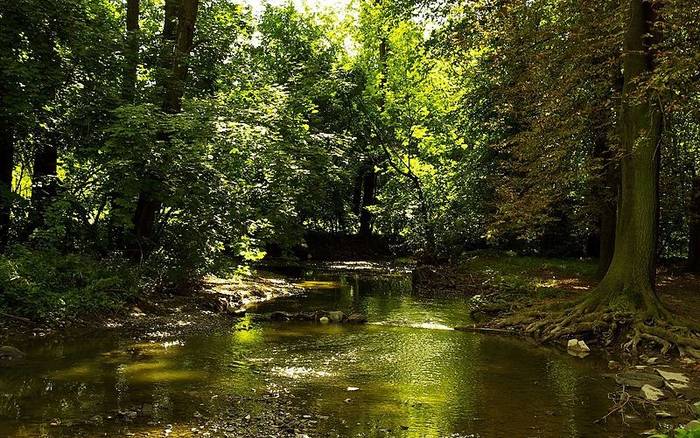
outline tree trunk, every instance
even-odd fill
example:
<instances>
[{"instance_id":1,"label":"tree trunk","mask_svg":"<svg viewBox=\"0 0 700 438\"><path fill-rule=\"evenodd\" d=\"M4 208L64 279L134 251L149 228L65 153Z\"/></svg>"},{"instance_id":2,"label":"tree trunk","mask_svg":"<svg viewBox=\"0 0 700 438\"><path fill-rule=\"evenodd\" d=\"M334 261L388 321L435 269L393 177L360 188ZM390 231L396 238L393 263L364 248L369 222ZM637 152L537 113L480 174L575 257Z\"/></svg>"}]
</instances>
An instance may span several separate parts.
<instances>
[{"instance_id":1,"label":"tree trunk","mask_svg":"<svg viewBox=\"0 0 700 438\"><path fill-rule=\"evenodd\" d=\"M4 114L0 114L0 250L6 246L9 238L11 201L12 195L12 173L14 165L13 157L14 153L14 141L12 131L8 123Z\"/></svg>"},{"instance_id":2,"label":"tree trunk","mask_svg":"<svg viewBox=\"0 0 700 438\"><path fill-rule=\"evenodd\" d=\"M125 69L123 81L123 86L122 95L125 102L129 103L133 103L137 84L137 75L139 59L139 30L140 0L127 0L126 25Z\"/></svg>"},{"instance_id":3,"label":"tree trunk","mask_svg":"<svg viewBox=\"0 0 700 438\"><path fill-rule=\"evenodd\" d=\"M377 176L373 166L366 171L363 177L363 192L361 209L360 214L360 236L368 237L372 235L372 230L373 214L366 208L375 204L375 193Z\"/></svg>"},{"instance_id":4,"label":"tree trunk","mask_svg":"<svg viewBox=\"0 0 700 438\"><path fill-rule=\"evenodd\" d=\"M163 49L161 53L161 61L164 68L168 69L168 73L163 81L164 86L163 111L169 114L174 114L181 111L181 102L184 91L184 83L187 72L187 59L191 52L199 0L165 0L165 17L163 35ZM134 229L136 237L140 245L153 239L154 235L156 214L161 209L161 203L154 186L158 185L158 179L151 176L146 176L143 190L141 190L134 218ZM164 132L159 138L168 143L168 137Z\"/></svg>"},{"instance_id":5,"label":"tree trunk","mask_svg":"<svg viewBox=\"0 0 700 438\"><path fill-rule=\"evenodd\" d=\"M588 299L588 307L609 307L641 313L646 318L658 318L663 316L663 309L655 291L656 246L658 219L658 181L661 129L661 112L650 95L639 96L641 91L638 82L641 77L651 72L653 65L647 36L652 34L652 23L654 12L648 1L630 0L625 31L623 60L624 82L619 124L622 150L621 169L621 184L615 242L613 256L609 269L601 282Z\"/></svg>"},{"instance_id":6,"label":"tree trunk","mask_svg":"<svg viewBox=\"0 0 700 438\"><path fill-rule=\"evenodd\" d=\"M376 188L377 176L373 160L370 159L366 170L363 176L363 189L362 204L360 214L360 236L371 237L372 231L373 214L365 208L374 205L376 200ZM387 79L387 49L388 45L386 37L381 37L378 49L379 57L380 78L379 91L379 108L382 113L385 107L385 91Z\"/></svg>"},{"instance_id":7,"label":"tree trunk","mask_svg":"<svg viewBox=\"0 0 700 438\"><path fill-rule=\"evenodd\" d=\"M166 90L163 108L165 112L173 114L181 111L181 102L184 91L184 83L187 75L188 61L192 48L195 25L199 0L184 0L181 4L176 36L175 46L172 58L172 70L170 75L166 84Z\"/></svg>"},{"instance_id":8,"label":"tree trunk","mask_svg":"<svg viewBox=\"0 0 700 438\"><path fill-rule=\"evenodd\" d=\"M619 183L619 170L617 164L614 160L613 153L608 143L608 136L604 129L595 137L594 156L601 161L602 172L597 186L594 190L595 201L598 205L598 264L597 277L602 279L608 270L613 257L615 241L615 233L617 213L617 195Z\"/></svg>"},{"instance_id":9,"label":"tree trunk","mask_svg":"<svg viewBox=\"0 0 700 438\"><path fill-rule=\"evenodd\" d=\"M599 243L598 260L597 277L602 279L605 275L609 268L613 257L615 245L616 219L616 204L614 200L603 200L599 216Z\"/></svg>"},{"instance_id":10,"label":"tree trunk","mask_svg":"<svg viewBox=\"0 0 700 438\"><path fill-rule=\"evenodd\" d=\"M49 141L48 144L44 144L35 152L33 166L31 203L33 208L27 234L31 234L36 228L44 224L46 210L57 195L58 190L57 167L58 152L55 141ZM55 138L54 134L48 137Z\"/></svg>"},{"instance_id":11,"label":"tree trunk","mask_svg":"<svg viewBox=\"0 0 700 438\"><path fill-rule=\"evenodd\" d=\"M689 213L689 246L688 267L691 272L700 273L700 175L696 172L693 181L693 185L691 195Z\"/></svg>"}]
</instances>

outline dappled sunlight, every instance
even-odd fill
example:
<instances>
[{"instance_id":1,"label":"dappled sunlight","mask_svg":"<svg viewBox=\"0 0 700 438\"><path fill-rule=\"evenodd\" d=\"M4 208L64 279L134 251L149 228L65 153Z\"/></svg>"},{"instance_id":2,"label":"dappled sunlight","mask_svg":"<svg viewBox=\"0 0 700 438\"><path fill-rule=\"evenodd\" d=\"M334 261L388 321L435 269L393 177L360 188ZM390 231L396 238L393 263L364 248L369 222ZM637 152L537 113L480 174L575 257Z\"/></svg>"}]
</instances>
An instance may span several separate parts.
<instances>
[{"instance_id":1,"label":"dappled sunlight","mask_svg":"<svg viewBox=\"0 0 700 438\"><path fill-rule=\"evenodd\" d=\"M341 287L341 283L334 281L312 281L302 281L297 284L301 287L307 289L337 289Z\"/></svg>"}]
</instances>

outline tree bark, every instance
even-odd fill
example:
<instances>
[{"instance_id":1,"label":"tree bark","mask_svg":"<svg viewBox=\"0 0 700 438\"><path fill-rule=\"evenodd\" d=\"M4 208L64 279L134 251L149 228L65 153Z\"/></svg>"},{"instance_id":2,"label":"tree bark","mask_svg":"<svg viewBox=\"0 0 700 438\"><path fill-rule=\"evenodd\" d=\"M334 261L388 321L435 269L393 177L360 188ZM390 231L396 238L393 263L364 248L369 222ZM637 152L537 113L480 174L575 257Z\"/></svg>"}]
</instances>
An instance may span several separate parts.
<instances>
[{"instance_id":1,"label":"tree bark","mask_svg":"<svg viewBox=\"0 0 700 438\"><path fill-rule=\"evenodd\" d=\"M360 236L368 237L372 235L373 215L367 208L375 204L375 193L377 176L373 166L364 173L362 186L363 188L362 202L360 214Z\"/></svg>"},{"instance_id":2,"label":"tree bark","mask_svg":"<svg viewBox=\"0 0 700 438\"><path fill-rule=\"evenodd\" d=\"M364 237L368 237L372 235L373 214L366 208L375 204L376 200L377 176L374 163L371 158L363 175L363 189L362 204L360 214L360 230L359 234ZM387 66L388 44L386 37L381 37L378 49L380 74L379 95L379 107L381 112L384 111L386 99L384 95L386 87L387 77Z\"/></svg>"},{"instance_id":3,"label":"tree bark","mask_svg":"<svg viewBox=\"0 0 700 438\"><path fill-rule=\"evenodd\" d=\"M139 32L140 0L127 0L126 23L125 71L124 74L122 96L125 102L133 103L135 95L137 82L137 75L139 59Z\"/></svg>"},{"instance_id":4,"label":"tree bark","mask_svg":"<svg viewBox=\"0 0 700 438\"><path fill-rule=\"evenodd\" d=\"M184 82L186 78L188 64L187 59L191 53L199 0L165 0L165 17L163 35L163 48L161 54L161 63L168 73L163 80L164 95L162 105L163 112L170 114L175 114L181 111L181 102L184 91ZM153 240L156 216L161 207L161 201L157 193L158 178L148 175L145 179L144 186L140 193L134 219L134 230L136 238L143 251L143 243ZM166 133L162 133L159 138L166 142L170 141Z\"/></svg>"},{"instance_id":5,"label":"tree bark","mask_svg":"<svg viewBox=\"0 0 700 438\"><path fill-rule=\"evenodd\" d=\"M688 267L691 272L700 273L700 176L697 172L694 176L690 202L689 215L689 246Z\"/></svg>"},{"instance_id":6,"label":"tree bark","mask_svg":"<svg viewBox=\"0 0 700 438\"><path fill-rule=\"evenodd\" d=\"M12 191L12 173L14 165L14 140L12 131L8 122L4 114L0 114L0 250L4 248L8 243L10 226L11 222L10 218Z\"/></svg>"},{"instance_id":7,"label":"tree bark","mask_svg":"<svg viewBox=\"0 0 700 438\"><path fill-rule=\"evenodd\" d=\"M663 316L664 311L655 291L656 247L658 219L658 184L661 130L661 112L654 99L639 87L639 80L654 69L648 34L652 36L654 13L651 3L643 0L630 0L626 20L623 60L624 82L619 123L622 150L621 169L621 184L614 250L610 267L601 282L588 298L589 307L609 307L641 313L646 318L658 318Z\"/></svg>"},{"instance_id":8,"label":"tree bark","mask_svg":"<svg viewBox=\"0 0 700 438\"><path fill-rule=\"evenodd\" d=\"M600 160L602 169L599 182L594 190L595 201L598 205L598 262L597 277L602 279L608 270L614 254L617 211L617 195L619 183L619 170L617 164L614 160L613 153L608 142L608 136L604 129L595 137L594 154L595 158Z\"/></svg>"},{"instance_id":9,"label":"tree bark","mask_svg":"<svg viewBox=\"0 0 700 438\"><path fill-rule=\"evenodd\" d=\"M163 108L165 112L173 114L181 111L181 102L184 92L184 83L187 75L188 61L192 47L199 0L184 0L181 4L176 36L174 51L172 57L171 72L166 83L166 90Z\"/></svg>"},{"instance_id":10,"label":"tree bark","mask_svg":"<svg viewBox=\"0 0 700 438\"><path fill-rule=\"evenodd\" d=\"M49 135L51 140L40 146L34 155L32 179L32 187L31 202L33 209L27 233L29 235L37 228L44 224L46 211L51 203L55 198L58 192L57 165L58 155L57 146L54 139L56 135Z\"/></svg>"}]
</instances>

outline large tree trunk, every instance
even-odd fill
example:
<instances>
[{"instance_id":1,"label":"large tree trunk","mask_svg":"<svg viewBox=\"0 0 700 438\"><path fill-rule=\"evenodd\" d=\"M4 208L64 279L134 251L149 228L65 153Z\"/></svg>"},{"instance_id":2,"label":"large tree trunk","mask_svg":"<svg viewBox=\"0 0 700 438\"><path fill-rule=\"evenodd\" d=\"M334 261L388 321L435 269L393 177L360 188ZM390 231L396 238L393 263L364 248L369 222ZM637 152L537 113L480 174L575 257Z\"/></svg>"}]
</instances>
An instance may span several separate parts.
<instances>
[{"instance_id":1,"label":"large tree trunk","mask_svg":"<svg viewBox=\"0 0 700 438\"><path fill-rule=\"evenodd\" d=\"M12 131L8 122L4 114L0 114L0 250L4 248L7 244L9 236L10 222L10 213L12 190L12 174L14 163L13 158L14 152L14 144Z\"/></svg>"},{"instance_id":2,"label":"large tree trunk","mask_svg":"<svg viewBox=\"0 0 700 438\"><path fill-rule=\"evenodd\" d=\"M126 25L125 69L124 73L122 95L124 102L133 103L137 84L137 75L139 59L139 30L140 0L127 0Z\"/></svg>"},{"instance_id":3,"label":"large tree trunk","mask_svg":"<svg viewBox=\"0 0 700 438\"><path fill-rule=\"evenodd\" d=\"M163 36L163 48L161 61L164 68L168 69L168 73L163 81L164 95L162 106L164 112L172 115L181 111L181 105L188 64L187 59L191 53L199 0L165 0L165 18ZM154 235L156 214L161 209L161 201L154 186L158 184L158 179L151 176L146 176L144 186L140 194L134 218L134 229L136 237L140 244L152 240ZM164 141L169 141L168 136L163 133L160 139Z\"/></svg>"},{"instance_id":4,"label":"large tree trunk","mask_svg":"<svg viewBox=\"0 0 700 438\"><path fill-rule=\"evenodd\" d=\"M655 291L656 246L658 219L658 178L661 130L661 114L659 108L650 96L642 94L638 82L640 78L651 71L653 66L648 37L652 32L653 11L650 3L642 0L630 0L625 33L623 63L624 83L619 124L622 150L621 169L621 182L615 243L612 261L605 276L589 298L589 307L610 307L642 313L644 317L659 318L662 314L662 307Z\"/></svg>"},{"instance_id":5,"label":"large tree trunk","mask_svg":"<svg viewBox=\"0 0 700 438\"><path fill-rule=\"evenodd\" d=\"M700 174L698 174L696 169L696 173L694 176L690 202L689 215L689 248L688 267L691 272L700 273Z\"/></svg>"},{"instance_id":6,"label":"large tree trunk","mask_svg":"<svg viewBox=\"0 0 700 438\"><path fill-rule=\"evenodd\" d=\"M48 143L41 145L34 155L32 179L32 188L31 201L33 209L27 233L30 234L37 228L44 224L46 210L55 198L58 192L57 165L58 155L57 146L55 141L49 141ZM55 135L48 135L53 139Z\"/></svg>"}]
</instances>

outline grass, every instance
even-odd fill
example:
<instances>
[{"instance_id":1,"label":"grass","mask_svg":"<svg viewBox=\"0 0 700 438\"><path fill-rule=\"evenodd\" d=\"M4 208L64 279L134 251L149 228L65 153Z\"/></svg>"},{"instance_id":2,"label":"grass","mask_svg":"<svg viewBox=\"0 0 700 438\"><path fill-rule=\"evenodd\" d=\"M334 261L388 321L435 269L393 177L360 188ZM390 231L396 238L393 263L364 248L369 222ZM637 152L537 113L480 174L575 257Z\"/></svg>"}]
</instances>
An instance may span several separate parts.
<instances>
[{"instance_id":1,"label":"grass","mask_svg":"<svg viewBox=\"0 0 700 438\"><path fill-rule=\"evenodd\" d=\"M521 256L510 253L479 252L466 255L459 265L459 272L466 275L476 275L488 288L516 295L525 295L539 299L553 298L567 296L578 291L586 291L595 280L595 274L597 266L595 261L582 259L559 259L529 256Z\"/></svg>"}]
</instances>

